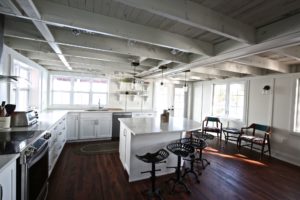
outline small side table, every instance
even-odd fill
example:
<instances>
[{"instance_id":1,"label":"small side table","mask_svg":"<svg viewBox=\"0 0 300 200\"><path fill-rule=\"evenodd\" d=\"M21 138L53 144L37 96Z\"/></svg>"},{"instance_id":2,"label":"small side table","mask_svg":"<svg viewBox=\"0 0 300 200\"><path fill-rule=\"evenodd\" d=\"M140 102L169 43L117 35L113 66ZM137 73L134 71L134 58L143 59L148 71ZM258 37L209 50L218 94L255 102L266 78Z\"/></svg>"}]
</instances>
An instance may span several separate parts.
<instances>
[{"instance_id":1,"label":"small side table","mask_svg":"<svg viewBox=\"0 0 300 200\"><path fill-rule=\"evenodd\" d=\"M227 144L228 140L231 141L236 141L237 143L238 139L238 138L240 134L240 129L234 128L224 128L223 130L225 137L225 141Z\"/></svg>"}]
</instances>

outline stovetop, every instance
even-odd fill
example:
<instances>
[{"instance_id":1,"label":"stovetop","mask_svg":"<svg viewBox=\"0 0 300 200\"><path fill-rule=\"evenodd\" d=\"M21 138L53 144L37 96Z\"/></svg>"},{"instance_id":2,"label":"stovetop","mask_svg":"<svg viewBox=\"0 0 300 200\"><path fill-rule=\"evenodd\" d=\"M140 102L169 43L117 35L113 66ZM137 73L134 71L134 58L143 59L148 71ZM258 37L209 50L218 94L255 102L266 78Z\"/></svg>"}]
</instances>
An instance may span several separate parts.
<instances>
[{"instance_id":1,"label":"stovetop","mask_svg":"<svg viewBox=\"0 0 300 200\"><path fill-rule=\"evenodd\" d=\"M37 131L16 131L0 132L0 155L7 154L11 154L18 153L24 150L27 146L31 144L38 139L42 135L44 131L39 130Z\"/></svg>"}]
</instances>

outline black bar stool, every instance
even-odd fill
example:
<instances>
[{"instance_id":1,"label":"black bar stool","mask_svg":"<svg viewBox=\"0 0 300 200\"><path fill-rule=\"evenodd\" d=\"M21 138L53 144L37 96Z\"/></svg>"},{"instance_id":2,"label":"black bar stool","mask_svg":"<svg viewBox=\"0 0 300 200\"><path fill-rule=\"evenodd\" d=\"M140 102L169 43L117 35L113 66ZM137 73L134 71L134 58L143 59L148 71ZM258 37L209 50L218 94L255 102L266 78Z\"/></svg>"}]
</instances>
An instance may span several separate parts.
<instances>
[{"instance_id":1,"label":"black bar stool","mask_svg":"<svg viewBox=\"0 0 300 200\"><path fill-rule=\"evenodd\" d=\"M205 140L200 138L193 138L189 137L191 138L182 138L181 141L182 143L186 143L189 144L195 148L196 153L198 152L199 154L197 159L195 156L194 161L195 162L201 162L202 168L203 170L208 165L210 165L210 163L207 159L203 158L203 148L204 150L207 146L207 144ZM191 164L191 168L188 172L195 174L194 170L193 169L192 162ZM206 164L204 163L205 161L206 163Z\"/></svg>"},{"instance_id":2,"label":"black bar stool","mask_svg":"<svg viewBox=\"0 0 300 200\"><path fill-rule=\"evenodd\" d=\"M155 173L157 171L161 171L161 169L157 169L155 168L155 164L160 163L164 163L167 161L163 161L169 156L169 154L166 150L162 149L160 149L160 150L154 153L148 153L142 156L136 155L137 158L142 161L147 163L151 163L152 167L150 171L147 171L141 172L142 174L146 173L150 173L151 175L151 180L152 186L147 193L149 198L155 197L156 195L159 199L163 199L162 198L160 194L160 190L155 187L155 182L156 178Z\"/></svg>"},{"instance_id":3,"label":"black bar stool","mask_svg":"<svg viewBox=\"0 0 300 200\"><path fill-rule=\"evenodd\" d=\"M172 143L168 145L167 144L167 149L171 152L177 155L177 166L175 167L166 167L169 168L174 168L176 169L175 174L176 172L176 178L174 177L172 177L169 181L171 180L174 181L174 184L171 191L173 192L177 184L183 185L185 189L189 194L190 192L190 191L182 179L181 172L180 167L181 169L181 157L186 158L190 154L194 152L194 147L188 144L186 144L179 142L175 142L177 143Z\"/></svg>"}]
</instances>

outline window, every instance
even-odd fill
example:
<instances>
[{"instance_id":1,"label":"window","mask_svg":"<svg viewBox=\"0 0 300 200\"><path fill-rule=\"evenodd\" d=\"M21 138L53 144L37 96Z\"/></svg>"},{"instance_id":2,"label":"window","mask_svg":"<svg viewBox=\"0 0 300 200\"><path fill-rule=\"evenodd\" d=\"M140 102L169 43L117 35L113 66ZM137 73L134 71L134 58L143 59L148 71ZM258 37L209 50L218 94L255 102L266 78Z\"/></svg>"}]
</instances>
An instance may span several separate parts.
<instances>
[{"instance_id":1,"label":"window","mask_svg":"<svg viewBox=\"0 0 300 200\"><path fill-rule=\"evenodd\" d=\"M162 85L161 87L160 82L156 82L155 87L155 109L157 112L158 113L162 113L164 109L165 110L168 109L170 105L169 101L170 93L169 85L166 82L163 87Z\"/></svg>"},{"instance_id":2,"label":"window","mask_svg":"<svg viewBox=\"0 0 300 200\"><path fill-rule=\"evenodd\" d=\"M245 84L243 83L229 83L227 84L215 84L213 90L213 102L212 111L214 116L233 119L238 119L243 120L244 116L245 94Z\"/></svg>"},{"instance_id":3,"label":"window","mask_svg":"<svg viewBox=\"0 0 300 200\"><path fill-rule=\"evenodd\" d=\"M226 97L226 85L214 85L213 105L213 115L216 116L225 116Z\"/></svg>"},{"instance_id":4,"label":"window","mask_svg":"<svg viewBox=\"0 0 300 200\"><path fill-rule=\"evenodd\" d=\"M108 101L108 79L99 79L76 77L64 76L52 75L51 78L51 98L52 106L67 105L74 106L78 105L81 106L85 106L98 105L99 99L102 106L106 105Z\"/></svg>"},{"instance_id":5,"label":"window","mask_svg":"<svg viewBox=\"0 0 300 200\"><path fill-rule=\"evenodd\" d=\"M300 105L299 107L300 103L300 90L299 92L300 86L299 88L300 80L298 79L297 78L296 85L295 100L294 117L293 131L299 133L300 131Z\"/></svg>"},{"instance_id":6,"label":"window","mask_svg":"<svg viewBox=\"0 0 300 200\"><path fill-rule=\"evenodd\" d=\"M17 83L12 86L11 94L11 98L10 102L16 104L17 108L15 109L20 110L26 110L29 108L31 100L30 101L31 84L30 86L31 76L31 71L30 67L23 63L17 60L13 60L13 74L20 77Z\"/></svg>"},{"instance_id":7,"label":"window","mask_svg":"<svg viewBox=\"0 0 300 200\"><path fill-rule=\"evenodd\" d=\"M229 100L228 117L230 118L239 119L243 119L244 109L244 84L231 84L229 90Z\"/></svg>"},{"instance_id":8,"label":"window","mask_svg":"<svg viewBox=\"0 0 300 200\"><path fill-rule=\"evenodd\" d=\"M174 90L174 117L184 117L185 103L185 94L183 86L182 88L175 87Z\"/></svg>"}]
</instances>

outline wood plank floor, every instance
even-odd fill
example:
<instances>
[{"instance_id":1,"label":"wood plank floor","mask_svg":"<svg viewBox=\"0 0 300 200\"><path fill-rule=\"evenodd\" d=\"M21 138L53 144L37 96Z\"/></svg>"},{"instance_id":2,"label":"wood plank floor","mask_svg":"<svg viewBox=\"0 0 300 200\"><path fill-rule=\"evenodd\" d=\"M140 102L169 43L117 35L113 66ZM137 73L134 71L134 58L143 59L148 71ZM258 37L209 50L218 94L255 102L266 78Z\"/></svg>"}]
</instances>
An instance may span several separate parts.
<instances>
[{"instance_id":1,"label":"wood plank floor","mask_svg":"<svg viewBox=\"0 0 300 200\"><path fill-rule=\"evenodd\" d=\"M195 182L192 176L186 178L186 182L189 186L192 192L189 196L179 187L174 194L170 194L169 189L170 188L166 181L170 176L159 177L157 181L163 191L163 195L164 199L214 199L276 199L280 200L293 199L300 199L300 168L275 159L266 159L261 162L258 159L258 154L242 151L242 154L237 154L236 146L230 143L226 144L218 142L216 139L210 142L209 147L203 155L212 163L202 172L199 185ZM76 143L66 145L49 180L49 189L48 200L123 200L133 200L148 199L140 192L150 187L150 181L141 181L133 183L128 183L127 176L122 167L118 153L93 155L78 155L74 153L73 149L82 144Z\"/></svg>"}]
</instances>

